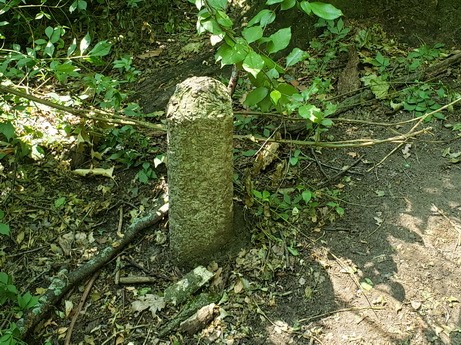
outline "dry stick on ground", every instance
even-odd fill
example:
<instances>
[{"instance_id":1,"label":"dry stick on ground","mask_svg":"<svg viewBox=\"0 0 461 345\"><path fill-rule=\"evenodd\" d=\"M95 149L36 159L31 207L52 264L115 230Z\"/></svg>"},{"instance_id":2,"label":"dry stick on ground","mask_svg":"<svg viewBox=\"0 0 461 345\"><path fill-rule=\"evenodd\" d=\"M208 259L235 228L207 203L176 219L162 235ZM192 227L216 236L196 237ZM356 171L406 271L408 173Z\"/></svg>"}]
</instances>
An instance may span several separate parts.
<instances>
[{"instance_id":1,"label":"dry stick on ground","mask_svg":"<svg viewBox=\"0 0 461 345\"><path fill-rule=\"evenodd\" d=\"M417 120L416 124L412 127L408 133L414 132L419 125L427 118L432 115L449 107L461 101L461 97L443 106L438 109L431 112L427 113L420 117L415 119ZM398 146L393 149L382 159L376 164L372 167L367 170L367 172L369 172L379 166L388 158L402 146L404 142L401 142Z\"/></svg>"},{"instance_id":2,"label":"dry stick on ground","mask_svg":"<svg viewBox=\"0 0 461 345\"><path fill-rule=\"evenodd\" d=\"M123 237L118 245L110 246L100 251L99 254L75 270L67 274L67 272L62 272L53 278L50 286L46 293L40 299L40 306L36 308L33 314L31 313L26 316L24 330L24 338L32 337L36 328L45 317L66 293L73 287L101 268L110 261L117 255L130 243L137 238L139 234L142 230L159 222L168 213L168 204L164 204L155 206L155 211L144 217L137 220L132 224L127 227Z\"/></svg>"},{"instance_id":3,"label":"dry stick on ground","mask_svg":"<svg viewBox=\"0 0 461 345\"><path fill-rule=\"evenodd\" d=\"M71 338L74 327L78 317L87 299L89 293L95 281L99 274L99 272L95 272L92 277L88 283L82 296L78 306L73 316L70 324L68 328L66 336L64 345L68 345L71 344Z\"/></svg>"}]
</instances>

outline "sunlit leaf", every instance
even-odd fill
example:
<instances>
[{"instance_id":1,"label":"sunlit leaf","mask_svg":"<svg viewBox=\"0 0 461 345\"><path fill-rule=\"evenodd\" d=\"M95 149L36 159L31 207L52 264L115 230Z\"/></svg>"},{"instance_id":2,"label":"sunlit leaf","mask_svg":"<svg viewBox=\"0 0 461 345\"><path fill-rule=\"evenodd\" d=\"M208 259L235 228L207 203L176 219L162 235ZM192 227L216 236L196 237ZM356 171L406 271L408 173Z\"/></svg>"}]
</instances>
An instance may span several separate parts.
<instances>
[{"instance_id":1,"label":"sunlit leaf","mask_svg":"<svg viewBox=\"0 0 461 345\"><path fill-rule=\"evenodd\" d=\"M88 32L80 42L79 48L81 56L82 56L87 49L91 43L91 37L89 33Z\"/></svg>"},{"instance_id":2,"label":"sunlit leaf","mask_svg":"<svg viewBox=\"0 0 461 345\"><path fill-rule=\"evenodd\" d=\"M261 56L252 50L250 50L250 51L245 58L243 62L242 66L244 70L250 73L256 78L259 72L263 69L264 65L264 61Z\"/></svg>"}]
</instances>

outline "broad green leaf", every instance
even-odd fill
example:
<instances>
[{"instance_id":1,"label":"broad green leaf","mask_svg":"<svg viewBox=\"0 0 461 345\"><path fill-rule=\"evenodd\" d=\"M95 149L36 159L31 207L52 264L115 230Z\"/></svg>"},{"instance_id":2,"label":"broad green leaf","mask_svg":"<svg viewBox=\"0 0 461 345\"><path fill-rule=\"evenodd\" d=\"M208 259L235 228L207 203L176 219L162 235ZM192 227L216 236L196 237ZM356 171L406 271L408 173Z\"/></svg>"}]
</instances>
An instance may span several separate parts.
<instances>
[{"instance_id":1,"label":"broad green leaf","mask_svg":"<svg viewBox=\"0 0 461 345\"><path fill-rule=\"evenodd\" d=\"M298 48L294 48L287 57L286 60L286 67L292 66L301 61L305 60L309 55L308 53Z\"/></svg>"},{"instance_id":2,"label":"broad green leaf","mask_svg":"<svg viewBox=\"0 0 461 345\"><path fill-rule=\"evenodd\" d=\"M307 1L301 1L300 4L300 6L302 10L303 11L307 14L310 15L312 13L311 4Z\"/></svg>"},{"instance_id":3,"label":"broad green leaf","mask_svg":"<svg viewBox=\"0 0 461 345\"><path fill-rule=\"evenodd\" d=\"M54 31L52 27L48 26L45 30L45 32L46 36L50 39Z\"/></svg>"},{"instance_id":4,"label":"broad green leaf","mask_svg":"<svg viewBox=\"0 0 461 345\"><path fill-rule=\"evenodd\" d=\"M84 53L90 45L91 43L91 37L89 33L88 32L80 42L79 48L81 56L82 55L84 54Z\"/></svg>"},{"instance_id":5,"label":"broad green leaf","mask_svg":"<svg viewBox=\"0 0 461 345\"><path fill-rule=\"evenodd\" d=\"M243 62L242 66L244 70L250 73L256 78L256 77L260 71L264 68L264 61L261 56L252 50L250 50L250 51L247 55L243 61Z\"/></svg>"},{"instance_id":6,"label":"broad green leaf","mask_svg":"<svg viewBox=\"0 0 461 345\"><path fill-rule=\"evenodd\" d=\"M233 47L229 47L227 44L223 44L218 50L216 54L217 61L221 61L221 66L228 65L232 65L243 61L248 53L248 46L240 43L236 43Z\"/></svg>"},{"instance_id":7,"label":"broad green leaf","mask_svg":"<svg viewBox=\"0 0 461 345\"><path fill-rule=\"evenodd\" d=\"M62 32L60 27L56 27L58 28L55 28L50 38L50 42L54 44L54 43L58 42L61 36L61 32Z\"/></svg>"},{"instance_id":8,"label":"broad green leaf","mask_svg":"<svg viewBox=\"0 0 461 345\"><path fill-rule=\"evenodd\" d=\"M227 0L207 0L208 5L209 5L214 8L218 10L225 10L227 6Z\"/></svg>"},{"instance_id":9,"label":"broad green leaf","mask_svg":"<svg viewBox=\"0 0 461 345\"><path fill-rule=\"evenodd\" d=\"M47 43L48 42L44 39L38 39L33 42L38 45L43 45Z\"/></svg>"},{"instance_id":10,"label":"broad green leaf","mask_svg":"<svg viewBox=\"0 0 461 345\"><path fill-rule=\"evenodd\" d=\"M296 4L296 0L284 0L281 6L281 10L287 10L295 6Z\"/></svg>"},{"instance_id":11,"label":"broad green leaf","mask_svg":"<svg viewBox=\"0 0 461 345\"><path fill-rule=\"evenodd\" d=\"M290 96L297 93L297 89L293 86L289 84L285 83L281 83L277 86L277 90L281 92L281 94L287 95Z\"/></svg>"},{"instance_id":12,"label":"broad green leaf","mask_svg":"<svg viewBox=\"0 0 461 345\"><path fill-rule=\"evenodd\" d=\"M8 235L6 236L10 235L10 229L8 224L0 223L0 235Z\"/></svg>"},{"instance_id":13,"label":"broad green leaf","mask_svg":"<svg viewBox=\"0 0 461 345\"><path fill-rule=\"evenodd\" d=\"M273 34L269 37L271 40L268 44L268 52L271 54L279 51L282 50L288 46L290 42L291 38L291 29L289 26L288 28L284 28L279 30Z\"/></svg>"},{"instance_id":14,"label":"broad green leaf","mask_svg":"<svg viewBox=\"0 0 461 345\"><path fill-rule=\"evenodd\" d=\"M111 44L108 42L104 40L97 43L93 49L89 52L89 55L93 57L101 57L106 55L109 54L111 48Z\"/></svg>"},{"instance_id":15,"label":"broad green leaf","mask_svg":"<svg viewBox=\"0 0 461 345\"><path fill-rule=\"evenodd\" d=\"M321 121L321 124L326 127L331 127L333 125L333 121L331 119L325 118Z\"/></svg>"},{"instance_id":16,"label":"broad green leaf","mask_svg":"<svg viewBox=\"0 0 461 345\"><path fill-rule=\"evenodd\" d=\"M244 102L244 104L248 106L252 106L257 104L263 100L267 95L268 93L268 89L264 87L259 87L249 92Z\"/></svg>"},{"instance_id":17,"label":"broad green leaf","mask_svg":"<svg viewBox=\"0 0 461 345\"><path fill-rule=\"evenodd\" d=\"M275 12L271 10L267 9L263 9L254 16L248 23L248 27L250 27L254 25L259 23L261 25L260 26L264 27L270 24L275 20L276 16Z\"/></svg>"},{"instance_id":18,"label":"broad green leaf","mask_svg":"<svg viewBox=\"0 0 461 345\"><path fill-rule=\"evenodd\" d=\"M271 5L283 2L285 0L267 0L266 3L266 5Z\"/></svg>"},{"instance_id":19,"label":"broad green leaf","mask_svg":"<svg viewBox=\"0 0 461 345\"><path fill-rule=\"evenodd\" d=\"M260 39L263 35L263 30L261 26L254 26L250 27L246 27L242 32L242 36L246 39L248 43L251 43L256 41Z\"/></svg>"},{"instance_id":20,"label":"broad green leaf","mask_svg":"<svg viewBox=\"0 0 461 345\"><path fill-rule=\"evenodd\" d=\"M217 22L224 27L228 28L232 28L233 24L233 22L226 13L225 13L221 11L217 11L216 15L217 19Z\"/></svg>"},{"instance_id":21,"label":"broad green leaf","mask_svg":"<svg viewBox=\"0 0 461 345\"><path fill-rule=\"evenodd\" d=\"M211 33L215 35L218 35L223 33L223 31L220 25L214 19L210 17L209 19L199 21L197 24L198 26L197 30L200 34L206 31Z\"/></svg>"},{"instance_id":22,"label":"broad green leaf","mask_svg":"<svg viewBox=\"0 0 461 345\"><path fill-rule=\"evenodd\" d=\"M10 141L14 136L15 138L15 129L11 122L7 122L3 123L0 123L0 134L3 134L7 141Z\"/></svg>"},{"instance_id":23,"label":"broad green leaf","mask_svg":"<svg viewBox=\"0 0 461 345\"><path fill-rule=\"evenodd\" d=\"M310 4L310 8L315 15L326 20L333 20L338 18L343 15L341 11L330 4L318 2L311 2Z\"/></svg>"}]
</instances>

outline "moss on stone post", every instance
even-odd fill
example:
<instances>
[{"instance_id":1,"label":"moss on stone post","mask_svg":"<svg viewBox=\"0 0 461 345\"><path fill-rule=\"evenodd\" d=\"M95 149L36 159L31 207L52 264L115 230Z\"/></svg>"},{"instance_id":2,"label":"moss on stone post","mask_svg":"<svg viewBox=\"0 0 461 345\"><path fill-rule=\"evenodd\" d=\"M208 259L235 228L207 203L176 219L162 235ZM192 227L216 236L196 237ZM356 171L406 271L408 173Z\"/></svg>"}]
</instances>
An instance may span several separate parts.
<instances>
[{"instance_id":1,"label":"moss on stone post","mask_svg":"<svg viewBox=\"0 0 461 345\"><path fill-rule=\"evenodd\" d=\"M198 264L206 264L220 252L226 252L227 247L234 238L233 219L233 122L232 103L226 87L217 80L207 77L192 77L178 85L168 105L167 113L168 127L168 166L170 247L176 261L183 266L192 266Z\"/></svg>"}]
</instances>

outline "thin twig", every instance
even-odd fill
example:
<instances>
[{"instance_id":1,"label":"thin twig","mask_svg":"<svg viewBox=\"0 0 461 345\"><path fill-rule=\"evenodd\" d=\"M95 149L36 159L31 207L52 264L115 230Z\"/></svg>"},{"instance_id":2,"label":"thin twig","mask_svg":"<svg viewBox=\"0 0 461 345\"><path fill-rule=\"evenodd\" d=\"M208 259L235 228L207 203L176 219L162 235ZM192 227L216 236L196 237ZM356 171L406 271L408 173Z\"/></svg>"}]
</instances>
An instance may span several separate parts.
<instances>
[{"instance_id":1,"label":"thin twig","mask_svg":"<svg viewBox=\"0 0 461 345\"><path fill-rule=\"evenodd\" d=\"M87 299L89 293L95 281L99 274L98 270L91 278L88 283L83 294L78 306L73 316L70 324L68 328L66 336L64 345L69 345L71 342L71 338L74 327L78 317Z\"/></svg>"},{"instance_id":2,"label":"thin twig","mask_svg":"<svg viewBox=\"0 0 461 345\"><path fill-rule=\"evenodd\" d=\"M342 176L348 172L351 168L358 164L362 160L364 156L361 156L349 166L344 167L340 172L329 178L325 181L322 182L317 185L318 187L322 187L331 182Z\"/></svg>"},{"instance_id":3,"label":"thin twig","mask_svg":"<svg viewBox=\"0 0 461 345\"><path fill-rule=\"evenodd\" d=\"M308 318L298 320L298 322L309 322L324 317L333 315L337 313L354 311L369 310L382 310L386 308L382 307L369 306L367 307L354 307L341 309L335 310L321 314L316 315Z\"/></svg>"},{"instance_id":4,"label":"thin twig","mask_svg":"<svg viewBox=\"0 0 461 345\"><path fill-rule=\"evenodd\" d=\"M392 150L383 158L377 163L367 170L367 172L369 172L381 165L381 164L403 145L405 143L401 143Z\"/></svg>"}]
</instances>

